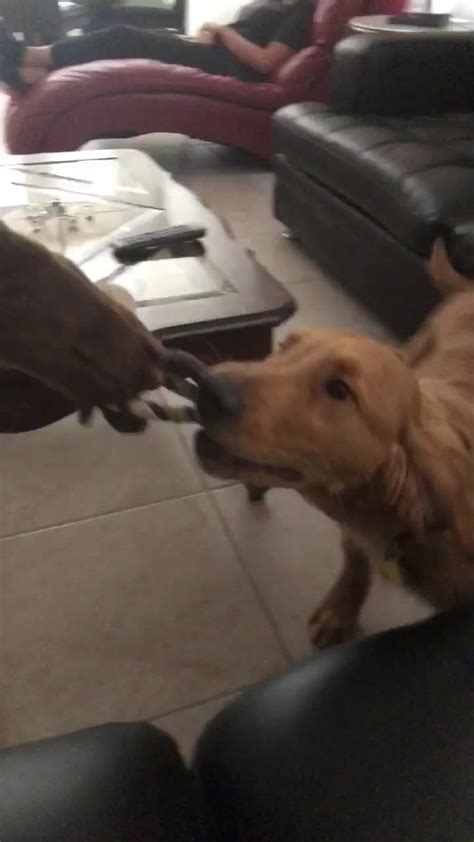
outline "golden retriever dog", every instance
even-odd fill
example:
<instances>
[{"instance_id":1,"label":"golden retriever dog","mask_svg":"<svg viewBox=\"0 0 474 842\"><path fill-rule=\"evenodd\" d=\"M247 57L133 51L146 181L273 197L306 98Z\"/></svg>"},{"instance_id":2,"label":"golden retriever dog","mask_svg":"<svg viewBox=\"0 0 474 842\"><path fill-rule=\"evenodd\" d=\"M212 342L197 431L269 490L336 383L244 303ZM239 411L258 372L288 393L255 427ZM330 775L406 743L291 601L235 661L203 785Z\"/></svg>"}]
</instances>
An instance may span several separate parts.
<instances>
[{"instance_id":1,"label":"golden retriever dog","mask_svg":"<svg viewBox=\"0 0 474 842\"><path fill-rule=\"evenodd\" d=\"M222 364L214 372L238 397L231 410L224 411L203 395L199 404L202 427L196 438L197 455L205 471L226 478L238 479L251 486L291 488L340 524L345 564L338 580L310 620L311 637L316 646L326 646L349 638L353 633L375 569L394 564L402 582L441 611L474 602L474 293L460 293L441 305L402 352L364 337L331 330L301 330L292 334L277 353L262 362Z\"/></svg>"}]
</instances>

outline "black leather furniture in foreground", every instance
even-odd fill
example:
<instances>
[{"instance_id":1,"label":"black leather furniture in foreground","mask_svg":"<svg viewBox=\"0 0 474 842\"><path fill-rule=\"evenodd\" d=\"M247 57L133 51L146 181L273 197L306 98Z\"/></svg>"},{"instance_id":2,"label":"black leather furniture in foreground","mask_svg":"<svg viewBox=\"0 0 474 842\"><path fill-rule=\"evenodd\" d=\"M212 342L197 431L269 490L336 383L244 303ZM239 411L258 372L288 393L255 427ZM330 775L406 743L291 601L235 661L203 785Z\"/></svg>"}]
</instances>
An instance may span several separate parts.
<instances>
[{"instance_id":1,"label":"black leather furniture in foreground","mask_svg":"<svg viewBox=\"0 0 474 842\"><path fill-rule=\"evenodd\" d=\"M375 35L356 35L342 42L336 51L330 108L313 103L288 106L276 114L274 129L277 178L275 197L275 214L329 273L402 336L411 333L438 299L424 267L437 237L443 237L457 271L474 279L474 35L446 37L420 35L404 38Z\"/></svg>"},{"instance_id":2,"label":"black leather furniture in foreground","mask_svg":"<svg viewBox=\"0 0 474 842\"><path fill-rule=\"evenodd\" d=\"M192 772L185 768L171 739L147 724L111 725L0 752L0 839L4 842L266 842L473 842L474 832L474 611L448 614L423 623L328 651L243 695L208 726L199 743Z\"/></svg>"}]
</instances>

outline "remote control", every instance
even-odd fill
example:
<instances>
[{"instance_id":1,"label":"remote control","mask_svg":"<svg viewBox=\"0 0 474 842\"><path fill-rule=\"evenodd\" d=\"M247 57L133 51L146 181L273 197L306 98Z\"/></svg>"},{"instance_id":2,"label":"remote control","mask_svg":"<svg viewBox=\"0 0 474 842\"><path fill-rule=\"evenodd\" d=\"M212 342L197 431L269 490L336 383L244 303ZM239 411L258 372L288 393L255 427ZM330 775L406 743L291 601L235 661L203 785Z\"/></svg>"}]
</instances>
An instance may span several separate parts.
<instances>
[{"instance_id":1,"label":"remote control","mask_svg":"<svg viewBox=\"0 0 474 842\"><path fill-rule=\"evenodd\" d=\"M145 259L154 252L171 244L182 242L188 242L203 238L207 232L203 226L178 225L126 237L117 241L112 247L114 255L117 259L127 261L134 260L138 261Z\"/></svg>"}]
</instances>

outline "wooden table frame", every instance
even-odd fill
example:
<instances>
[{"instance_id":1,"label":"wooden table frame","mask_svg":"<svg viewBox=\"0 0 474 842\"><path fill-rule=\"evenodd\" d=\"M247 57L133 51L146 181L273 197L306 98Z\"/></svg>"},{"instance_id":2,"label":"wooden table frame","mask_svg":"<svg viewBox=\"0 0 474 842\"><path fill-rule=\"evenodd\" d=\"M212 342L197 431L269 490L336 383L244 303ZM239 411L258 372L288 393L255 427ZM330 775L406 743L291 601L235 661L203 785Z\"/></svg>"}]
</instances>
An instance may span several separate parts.
<instances>
[{"instance_id":1,"label":"wooden table frame","mask_svg":"<svg viewBox=\"0 0 474 842\"><path fill-rule=\"evenodd\" d=\"M203 241L203 261L210 273L221 277L230 284L232 292L221 296L200 298L138 308L137 314L149 330L161 338L170 346L176 346L189 351L210 364L225 359L245 360L265 358L272 350L273 330L295 313L295 302L288 289L273 279L257 261L254 255L236 241L224 222L202 204L192 192L177 182L144 153L133 150L88 151L21 156L7 156L0 159L0 167L119 159L142 184L146 184L149 190L149 207L165 208L168 225L192 224L204 227L207 233ZM176 251L176 257L185 255Z\"/></svg>"}]
</instances>

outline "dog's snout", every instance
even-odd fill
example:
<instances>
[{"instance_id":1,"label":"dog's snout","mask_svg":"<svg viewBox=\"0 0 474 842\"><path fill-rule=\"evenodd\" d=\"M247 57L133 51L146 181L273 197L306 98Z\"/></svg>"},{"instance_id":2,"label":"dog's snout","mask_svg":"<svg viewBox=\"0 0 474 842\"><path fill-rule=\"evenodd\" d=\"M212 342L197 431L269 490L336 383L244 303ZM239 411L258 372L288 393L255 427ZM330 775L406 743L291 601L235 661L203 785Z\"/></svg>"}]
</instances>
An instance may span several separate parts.
<instances>
[{"instance_id":1,"label":"dog's snout","mask_svg":"<svg viewBox=\"0 0 474 842\"><path fill-rule=\"evenodd\" d=\"M226 377L217 375L208 374L201 382L198 396L197 407L200 418L205 422L209 422L229 419L238 415L242 407L242 400L238 386Z\"/></svg>"}]
</instances>

